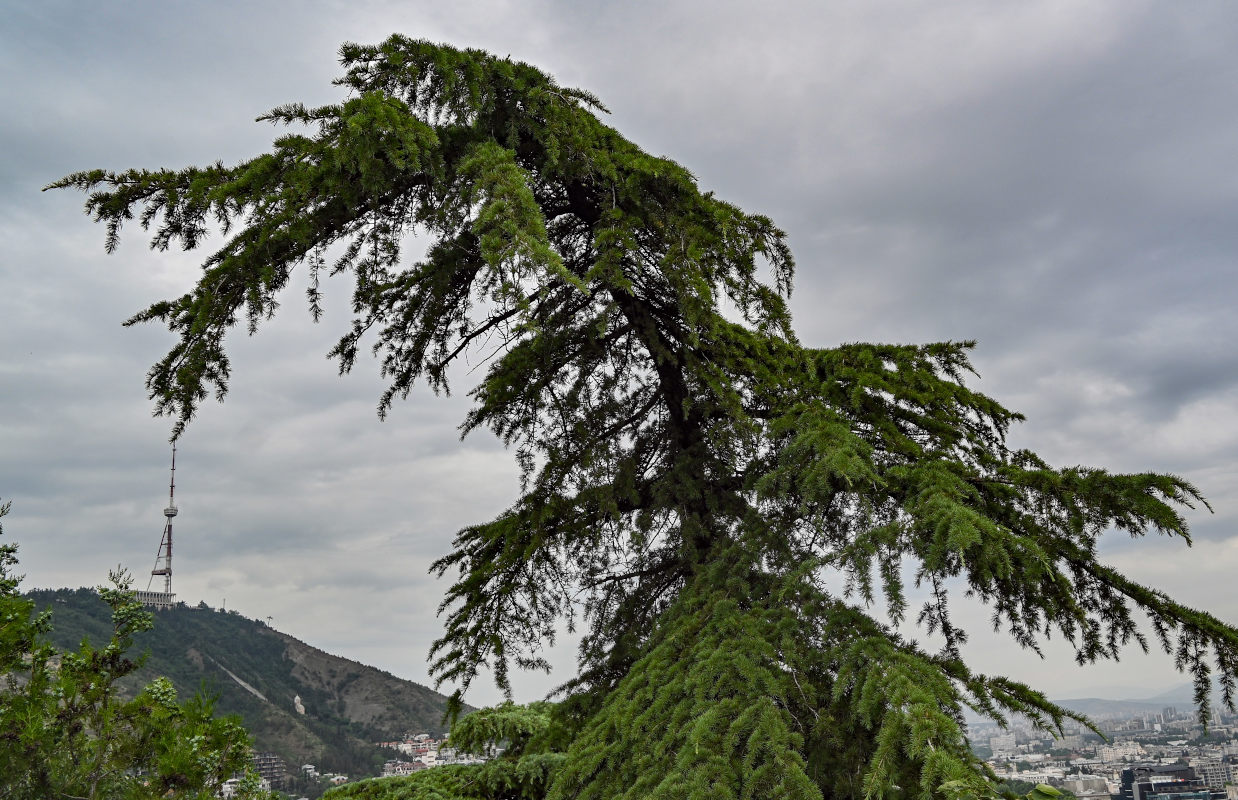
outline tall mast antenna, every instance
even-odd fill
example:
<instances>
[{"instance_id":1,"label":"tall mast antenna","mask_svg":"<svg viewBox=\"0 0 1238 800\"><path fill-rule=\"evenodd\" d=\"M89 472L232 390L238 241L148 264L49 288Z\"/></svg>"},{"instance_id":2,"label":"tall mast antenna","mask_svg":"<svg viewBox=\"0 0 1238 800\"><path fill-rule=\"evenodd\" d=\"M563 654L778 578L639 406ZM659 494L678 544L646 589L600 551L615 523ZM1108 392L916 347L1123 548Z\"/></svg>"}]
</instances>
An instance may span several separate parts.
<instances>
[{"instance_id":1,"label":"tall mast antenna","mask_svg":"<svg viewBox=\"0 0 1238 800\"><path fill-rule=\"evenodd\" d=\"M163 576L166 601L170 606L172 597L172 562L173 540L173 518L179 513L174 501L175 481L175 467L176 447L174 443L172 453L172 460L169 493L169 503L163 513L166 519L162 538L156 558L155 567L151 572L151 578L148 582L148 591L155 576Z\"/></svg>"}]
</instances>

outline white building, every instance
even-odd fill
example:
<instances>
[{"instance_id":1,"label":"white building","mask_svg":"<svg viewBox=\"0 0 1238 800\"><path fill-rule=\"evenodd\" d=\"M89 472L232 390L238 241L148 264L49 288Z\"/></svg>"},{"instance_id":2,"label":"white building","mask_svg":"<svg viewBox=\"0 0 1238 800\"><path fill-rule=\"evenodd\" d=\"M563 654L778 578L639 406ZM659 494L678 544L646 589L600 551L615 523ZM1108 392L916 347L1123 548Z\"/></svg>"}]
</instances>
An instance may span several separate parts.
<instances>
[{"instance_id":1,"label":"white building","mask_svg":"<svg viewBox=\"0 0 1238 800\"><path fill-rule=\"evenodd\" d=\"M1137 742L1132 741L1114 742L1110 745L1102 745L1097 748L1097 756L1101 761L1110 762L1142 758L1145 754L1143 747Z\"/></svg>"},{"instance_id":2,"label":"white building","mask_svg":"<svg viewBox=\"0 0 1238 800\"><path fill-rule=\"evenodd\" d=\"M1004 733L989 738L989 746L991 751L995 754L1002 752L1012 752L1016 750L1016 741L1014 733Z\"/></svg>"}]
</instances>

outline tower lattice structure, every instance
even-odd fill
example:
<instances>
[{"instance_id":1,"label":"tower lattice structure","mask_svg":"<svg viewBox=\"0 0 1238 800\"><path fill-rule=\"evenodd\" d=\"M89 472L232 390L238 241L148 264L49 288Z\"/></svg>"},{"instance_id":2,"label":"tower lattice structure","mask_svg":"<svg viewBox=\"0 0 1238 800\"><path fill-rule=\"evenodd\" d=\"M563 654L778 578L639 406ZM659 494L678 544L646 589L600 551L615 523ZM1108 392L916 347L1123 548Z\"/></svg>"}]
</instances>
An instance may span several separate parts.
<instances>
[{"instance_id":1,"label":"tower lattice structure","mask_svg":"<svg viewBox=\"0 0 1238 800\"><path fill-rule=\"evenodd\" d=\"M169 608L175 603L175 596L172 591L173 520L179 513L174 501L175 483L175 471L176 449L173 445L168 507L164 508L165 524L154 567L150 573L151 577L148 582L147 591L138 591L138 599L145 604L159 608ZM157 576L162 576L164 580L163 592L151 591L151 584Z\"/></svg>"}]
</instances>

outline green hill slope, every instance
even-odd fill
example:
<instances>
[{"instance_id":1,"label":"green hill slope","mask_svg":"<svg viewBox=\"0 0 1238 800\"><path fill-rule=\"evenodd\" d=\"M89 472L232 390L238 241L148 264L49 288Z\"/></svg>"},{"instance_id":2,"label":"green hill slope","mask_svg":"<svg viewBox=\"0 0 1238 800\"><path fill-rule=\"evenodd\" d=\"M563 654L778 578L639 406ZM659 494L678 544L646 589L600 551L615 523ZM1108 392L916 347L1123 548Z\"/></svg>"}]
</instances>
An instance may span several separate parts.
<instances>
[{"instance_id":1,"label":"green hill slope","mask_svg":"<svg viewBox=\"0 0 1238 800\"><path fill-rule=\"evenodd\" d=\"M406 731L445 732L441 722L447 698L428 688L356 662L327 654L267 625L232 612L182 606L155 614L155 628L137 638L136 651L149 651L150 658L129 689L162 675L171 679L182 696L190 696L201 687L218 697L217 712L241 715L259 750L279 753L292 771L305 762L354 776L376 774L389 753L372 746L375 741L388 740ZM97 645L106 642L110 633L109 611L92 589L31 591L27 596L53 612L53 640L60 649L75 648L85 637Z\"/></svg>"}]
</instances>

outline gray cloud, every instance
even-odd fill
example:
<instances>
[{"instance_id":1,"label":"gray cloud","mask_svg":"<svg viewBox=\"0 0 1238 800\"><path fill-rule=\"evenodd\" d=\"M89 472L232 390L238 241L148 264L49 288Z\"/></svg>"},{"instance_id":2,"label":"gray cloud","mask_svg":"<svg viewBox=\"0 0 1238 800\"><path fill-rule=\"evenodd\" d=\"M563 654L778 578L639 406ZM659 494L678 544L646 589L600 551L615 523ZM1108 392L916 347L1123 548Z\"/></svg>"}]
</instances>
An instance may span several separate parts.
<instances>
[{"instance_id":1,"label":"gray cloud","mask_svg":"<svg viewBox=\"0 0 1238 800\"><path fill-rule=\"evenodd\" d=\"M726 199L770 215L788 231L800 267L793 307L804 342L978 340L976 386L1029 416L1013 437L1059 463L1171 470L1201 485L1217 512L1194 514L1196 548L1113 538L1104 551L1116 564L1235 621L1238 611L1224 574L1238 567L1238 475L1236 262L1238 11L1222 3L1196 4L1189 15L1154 3L821 4L667 3L320 3L91 5L52 2L14 7L0 38L3 157L0 161L0 496L15 499L9 526L31 586L94 584L122 561L143 579L158 543L166 488L167 420L151 420L141 378L169 342L158 328L120 329L119 322L151 301L184 291L195 277L197 254L150 253L135 226L112 258L102 255L102 233L76 213L82 198L37 190L65 173L90 167L171 166L246 158L266 148L275 133L252 118L285 101L332 102L335 51L343 40L376 41L394 31L512 54L600 95L614 113L608 121L651 151L677 159ZM461 444L457 430L475 374L462 374L450 399L418 391L380 424L373 409L382 387L370 363L341 380L323 357L346 322L348 285L333 286L324 324L310 324L293 287L281 315L253 338L234 339L234 388L223 406L206 405L180 448L177 588L182 596L264 618L313 644L423 680L425 649L441 628L433 613L445 585L425 575L460 526L494 515L513 500L517 488L511 459L483 431ZM1171 680L1164 663L1132 659L1050 678L1049 689ZM972 648L985 669L1038 679L1039 663L992 643ZM558 681L532 676L518 690L531 697ZM555 663L570 664L570 641L554 650Z\"/></svg>"}]
</instances>

